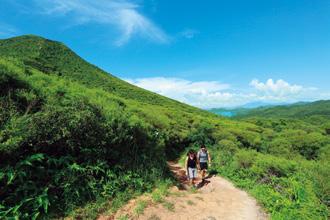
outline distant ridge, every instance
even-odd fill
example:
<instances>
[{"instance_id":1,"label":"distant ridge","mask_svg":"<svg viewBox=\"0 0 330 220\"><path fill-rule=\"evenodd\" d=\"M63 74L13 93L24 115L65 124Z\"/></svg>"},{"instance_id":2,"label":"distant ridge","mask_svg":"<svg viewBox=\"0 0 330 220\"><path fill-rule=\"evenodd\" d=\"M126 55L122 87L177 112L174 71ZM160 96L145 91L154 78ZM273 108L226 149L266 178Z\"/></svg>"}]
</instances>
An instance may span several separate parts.
<instances>
[{"instance_id":1,"label":"distant ridge","mask_svg":"<svg viewBox=\"0 0 330 220\"><path fill-rule=\"evenodd\" d=\"M330 113L327 108L329 107L328 104L330 101L328 100L319 100L321 101L309 102L298 102L290 104L282 104L274 105L270 104L257 107L253 108L252 105L245 105L241 107L233 108L214 108L209 110L210 112L227 117L239 117L237 118L246 117L274 117L278 118L299 117L304 117L314 115L321 115L328 116Z\"/></svg>"},{"instance_id":2,"label":"distant ridge","mask_svg":"<svg viewBox=\"0 0 330 220\"><path fill-rule=\"evenodd\" d=\"M330 100L319 100L321 101L309 102L300 102L292 104L286 105L282 105L270 107L262 107L251 109L236 115L238 117L245 117L243 118L252 117L256 117L279 118L294 118L301 119L312 116L320 116L330 118Z\"/></svg>"}]
</instances>

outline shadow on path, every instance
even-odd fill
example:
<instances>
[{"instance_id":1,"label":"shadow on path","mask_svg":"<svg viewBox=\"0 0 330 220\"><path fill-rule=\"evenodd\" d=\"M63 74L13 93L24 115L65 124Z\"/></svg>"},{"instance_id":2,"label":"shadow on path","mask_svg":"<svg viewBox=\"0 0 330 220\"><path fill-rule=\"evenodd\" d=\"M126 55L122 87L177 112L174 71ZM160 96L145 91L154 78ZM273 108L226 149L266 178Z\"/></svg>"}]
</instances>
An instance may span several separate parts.
<instances>
[{"instance_id":1,"label":"shadow on path","mask_svg":"<svg viewBox=\"0 0 330 220\"><path fill-rule=\"evenodd\" d=\"M187 190L190 188L190 184L186 174L186 171L175 161L168 161L167 163L170 169L174 176L178 181L179 184L178 185L179 190ZM215 175L214 171L211 175L211 173L206 177L205 178L204 182L200 177L196 178L197 185L197 189L199 189L209 184L211 182L207 179L213 178L211 177L215 176Z\"/></svg>"}]
</instances>

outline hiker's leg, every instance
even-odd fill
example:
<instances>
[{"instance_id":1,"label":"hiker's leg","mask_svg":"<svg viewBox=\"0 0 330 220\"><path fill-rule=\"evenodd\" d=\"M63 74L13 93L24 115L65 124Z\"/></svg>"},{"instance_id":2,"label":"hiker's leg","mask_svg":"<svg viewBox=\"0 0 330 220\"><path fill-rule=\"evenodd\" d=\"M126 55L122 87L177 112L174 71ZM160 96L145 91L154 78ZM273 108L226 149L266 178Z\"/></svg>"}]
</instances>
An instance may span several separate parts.
<instances>
[{"instance_id":1,"label":"hiker's leg","mask_svg":"<svg viewBox=\"0 0 330 220\"><path fill-rule=\"evenodd\" d=\"M201 163L201 172L202 180L204 180L207 167L207 163Z\"/></svg>"},{"instance_id":2,"label":"hiker's leg","mask_svg":"<svg viewBox=\"0 0 330 220\"><path fill-rule=\"evenodd\" d=\"M204 180L205 176L205 169L203 169L202 172L202 180Z\"/></svg>"},{"instance_id":3,"label":"hiker's leg","mask_svg":"<svg viewBox=\"0 0 330 220\"><path fill-rule=\"evenodd\" d=\"M193 183L193 180L194 176L193 169L189 168L188 169L188 173L190 185L194 184Z\"/></svg>"},{"instance_id":4,"label":"hiker's leg","mask_svg":"<svg viewBox=\"0 0 330 220\"><path fill-rule=\"evenodd\" d=\"M197 177L198 173L197 169L195 168L196 169L192 169L192 186L195 186L195 181Z\"/></svg>"},{"instance_id":5,"label":"hiker's leg","mask_svg":"<svg viewBox=\"0 0 330 220\"><path fill-rule=\"evenodd\" d=\"M197 183L198 175L198 170L196 168L195 176L195 180ZM197 187L197 184L196 185Z\"/></svg>"}]
</instances>

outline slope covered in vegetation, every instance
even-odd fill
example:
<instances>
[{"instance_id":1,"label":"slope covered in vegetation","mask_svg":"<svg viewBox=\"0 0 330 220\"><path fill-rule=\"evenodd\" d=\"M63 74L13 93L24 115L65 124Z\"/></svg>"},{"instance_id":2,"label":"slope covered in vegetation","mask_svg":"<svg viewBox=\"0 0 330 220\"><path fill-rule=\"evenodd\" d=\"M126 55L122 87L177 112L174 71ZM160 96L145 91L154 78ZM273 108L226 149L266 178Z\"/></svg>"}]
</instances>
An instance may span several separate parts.
<instances>
[{"instance_id":1,"label":"slope covered in vegetation","mask_svg":"<svg viewBox=\"0 0 330 220\"><path fill-rule=\"evenodd\" d=\"M100 212L110 208L114 209L132 196L153 189L159 182L169 178L165 159L174 157L188 146L193 147L202 142L212 147L216 159L214 168L221 173L252 192L273 216L287 216L292 219L301 213L306 218L321 219L328 215L329 197L329 168L330 142L326 127L305 120L277 119L262 119L230 120L158 95L131 85L105 72L83 60L63 44L34 36L23 36L0 41L0 218L18 217L22 219L60 217L74 213L80 217L93 218ZM77 211L78 207L90 208L94 210L93 215L86 217L84 211Z\"/></svg>"}]
</instances>

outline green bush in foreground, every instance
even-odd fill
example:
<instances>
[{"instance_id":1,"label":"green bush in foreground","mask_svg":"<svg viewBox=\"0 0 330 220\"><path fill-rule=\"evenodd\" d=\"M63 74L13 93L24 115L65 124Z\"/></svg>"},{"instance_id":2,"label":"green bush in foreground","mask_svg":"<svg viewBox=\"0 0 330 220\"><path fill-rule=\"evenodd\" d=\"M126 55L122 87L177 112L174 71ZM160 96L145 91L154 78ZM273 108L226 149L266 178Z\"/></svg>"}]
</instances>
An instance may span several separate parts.
<instances>
[{"instance_id":1,"label":"green bush in foreground","mask_svg":"<svg viewBox=\"0 0 330 220\"><path fill-rule=\"evenodd\" d=\"M151 189L154 185L165 173L165 159L162 141L154 135L154 130L142 121L125 112L118 110L105 112L96 105L91 103L83 97L74 97L69 94L54 96L40 96L34 87L14 74L8 72L1 74L0 83L7 85L0 99L0 105L8 108L1 108L0 112L3 117L0 126L0 193L1 197L0 208L0 218L10 218L31 219L41 218L51 215L69 213L77 207L101 197L110 199L123 192L131 195ZM144 163L148 163L151 169L145 169Z\"/></svg>"}]
</instances>

